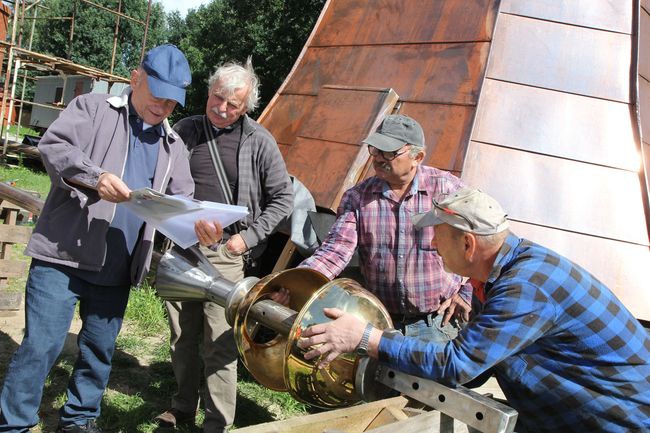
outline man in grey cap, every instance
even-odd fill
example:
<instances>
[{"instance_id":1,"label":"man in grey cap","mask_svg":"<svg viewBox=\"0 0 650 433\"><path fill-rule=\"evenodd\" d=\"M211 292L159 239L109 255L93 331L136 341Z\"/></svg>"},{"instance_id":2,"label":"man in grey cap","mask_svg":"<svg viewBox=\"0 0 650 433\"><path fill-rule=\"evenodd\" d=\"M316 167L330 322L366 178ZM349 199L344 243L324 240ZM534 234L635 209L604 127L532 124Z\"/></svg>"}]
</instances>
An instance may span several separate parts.
<instances>
[{"instance_id":1,"label":"man in grey cap","mask_svg":"<svg viewBox=\"0 0 650 433\"><path fill-rule=\"evenodd\" d=\"M644 328L606 286L582 268L547 248L516 236L509 231L505 212L492 197L476 189L465 188L439 202L434 201L431 211L413 217L416 227L436 227L435 237L431 243L443 258L445 268L484 283L484 296L478 311L453 342L439 343L405 337L391 330L382 331L339 309L324 309L327 315L336 320L307 329L298 345L304 348L314 346L305 356L306 360L323 355L322 365L326 365L341 353L354 351L361 344L370 356L399 370L452 385L467 383L489 369L493 371L510 405L519 412L516 430L520 432L595 431L650 431L650 338Z\"/></svg>"},{"instance_id":2,"label":"man in grey cap","mask_svg":"<svg viewBox=\"0 0 650 433\"><path fill-rule=\"evenodd\" d=\"M439 200L461 187L463 183L450 173L422 165L425 154L424 132L418 122L406 115L388 115L376 131L364 140L372 159L375 175L346 191L339 205L336 221L323 243L314 254L299 265L316 270L333 279L346 267L358 247L360 268L365 280L365 286L379 298L389 311L395 327L407 335L418 336L439 341L448 341L457 335L458 325L447 322L457 302L468 308L471 297L471 286L461 284L461 278L445 271L440 257L430 245L434 228L416 231L411 221L411 215L430 210L433 199Z\"/></svg>"},{"instance_id":3,"label":"man in grey cap","mask_svg":"<svg viewBox=\"0 0 650 433\"><path fill-rule=\"evenodd\" d=\"M26 328L24 337L9 366L0 398L0 432L26 432L40 421L38 415L45 380L63 347L77 304L82 324L77 340L79 354L68 385L66 402L60 410L59 433L101 432L95 421L100 413L100 404L110 374L112 357L127 303L131 285L139 284L146 273L151 259L154 229L118 203L128 200L132 189L147 187L163 192L191 196L194 190L185 145L165 121L178 103L185 104L185 89L191 82L189 65L182 52L172 45L161 45L150 50L137 70L132 71L130 87L122 96L87 94L76 97L52 124L40 141L39 149L53 186L25 251L32 259L25 293ZM222 230L219 224L197 221L194 228L201 244L210 245L220 240Z\"/></svg>"}]
</instances>

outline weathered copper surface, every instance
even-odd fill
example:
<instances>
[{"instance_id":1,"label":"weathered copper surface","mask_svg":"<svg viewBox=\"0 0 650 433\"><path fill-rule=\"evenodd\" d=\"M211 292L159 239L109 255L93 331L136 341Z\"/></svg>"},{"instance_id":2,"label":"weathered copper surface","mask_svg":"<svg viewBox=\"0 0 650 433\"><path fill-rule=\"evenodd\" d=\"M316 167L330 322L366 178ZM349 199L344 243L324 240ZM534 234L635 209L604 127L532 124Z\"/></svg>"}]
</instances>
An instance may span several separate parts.
<instances>
[{"instance_id":1,"label":"weathered copper surface","mask_svg":"<svg viewBox=\"0 0 650 433\"><path fill-rule=\"evenodd\" d=\"M490 65L486 76L496 79L624 102L629 102L630 82L630 67L631 39L629 35L602 31L500 13L490 56Z\"/></svg>"},{"instance_id":2,"label":"weathered copper surface","mask_svg":"<svg viewBox=\"0 0 650 433\"><path fill-rule=\"evenodd\" d=\"M608 285L637 317L650 320L650 294L644 272L650 265L648 191L644 180L647 174L641 153L641 136L634 105L639 97L642 126L648 123L643 114L648 106L647 83L639 79L640 94L637 98L635 69L638 60L641 75L649 66L647 58L633 56L634 11L632 2L589 1L589 11L581 10L585 3L540 1L505 1L499 14L487 72L462 174L463 179L495 195L509 212L515 232L557 250L583 266ZM640 54L648 42L647 34L640 33ZM641 13L641 26L649 18Z\"/></svg>"},{"instance_id":3,"label":"weathered copper surface","mask_svg":"<svg viewBox=\"0 0 650 433\"><path fill-rule=\"evenodd\" d=\"M560 1L556 0L502 0L500 12L537 18L545 20L561 22L580 26L630 34L632 32L633 0L615 0L605 1L583 0Z\"/></svg>"},{"instance_id":4,"label":"weathered copper surface","mask_svg":"<svg viewBox=\"0 0 650 433\"><path fill-rule=\"evenodd\" d=\"M639 155L633 132L633 123L629 105L605 100L488 79L484 84L473 134L473 140L549 155L596 164L602 164L631 171L639 170Z\"/></svg>"},{"instance_id":5,"label":"weathered copper surface","mask_svg":"<svg viewBox=\"0 0 650 433\"><path fill-rule=\"evenodd\" d=\"M285 89L286 93L309 94L317 94L323 85L337 85L367 87L391 87L406 101L466 104L475 104L477 100L480 80L484 71L481 59L486 59L489 44L484 42L467 44L413 44L368 46L318 47L308 49L299 68Z\"/></svg>"},{"instance_id":6,"label":"weathered copper surface","mask_svg":"<svg viewBox=\"0 0 650 433\"><path fill-rule=\"evenodd\" d=\"M558 249L606 282L638 317L650 321L650 294L640 275L650 267L648 179L650 157L650 101L650 0L504 0L500 1L429 0L330 0L293 70L260 120L278 137L290 171L315 189L316 204L335 210L340 193L352 179L373 174L363 166L362 155L352 144L360 135L340 130L349 118L362 123L364 111L374 125L378 115L358 104L324 108L318 101L325 85L394 89L400 99L394 110L415 117L424 127L427 144L426 163L460 174L465 180L494 194L510 212L523 236ZM302 134L308 124L313 131Z\"/></svg>"},{"instance_id":7,"label":"weathered copper surface","mask_svg":"<svg viewBox=\"0 0 650 433\"><path fill-rule=\"evenodd\" d=\"M499 1L493 0L469 1L465 0L372 0L366 1L344 0L332 0L322 20L320 30L312 42L316 46L379 44L400 44L406 42L412 43L489 41ZM448 25L462 23L462 25Z\"/></svg>"},{"instance_id":8,"label":"weathered copper surface","mask_svg":"<svg viewBox=\"0 0 650 433\"><path fill-rule=\"evenodd\" d=\"M645 245L649 244L645 217L641 197L641 190L637 173L608 167L480 143L472 142L468 151L463 177L469 184L478 185L494 195L503 205L509 216L517 220L564 230ZM486 176L487 173L499 174Z\"/></svg>"}]
</instances>

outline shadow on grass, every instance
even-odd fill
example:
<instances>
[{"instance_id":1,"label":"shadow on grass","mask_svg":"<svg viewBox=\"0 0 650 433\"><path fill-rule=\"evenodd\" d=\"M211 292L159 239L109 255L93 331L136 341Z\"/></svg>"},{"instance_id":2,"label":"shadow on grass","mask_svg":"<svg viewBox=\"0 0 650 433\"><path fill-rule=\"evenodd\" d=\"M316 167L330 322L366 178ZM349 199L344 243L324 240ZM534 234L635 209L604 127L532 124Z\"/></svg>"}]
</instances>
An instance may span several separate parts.
<instances>
[{"instance_id":1,"label":"shadow on grass","mask_svg":"<svg viewBox=\"0 0 650 433\"><path fill-rule=\"evenodd\" d=\"M169 407L171 397L175 391L175 382L170 361L153 362L149 365L142 365L138 358L120 349L116 349L113 359L113 367L97 424L106 432L136 433L141 432L151 433L156 432L191 433L203 432L200 426L182 426L177 429L159 428L153 422L154 417ZM44 391L40 414L41 421L40 432L54 432L58 424L58 409L65 400L65 393L72 368L76 359L76 334L69 333L66 347L50 372ZM238 394L235 425L239 428L275 420L273 414L248 397ZM0 332L0 380L4 381L4 377L10 360L18 345L11 337L4 332ZM198 414L197 424L202 425L202 414ZM250 380L245 372L239 380ZM109 405L106 401L107 397L111 400ZM240 364L239 369L245 369ZM38 427L32 431L38 432Z\"/></svg>"}]
</instances>

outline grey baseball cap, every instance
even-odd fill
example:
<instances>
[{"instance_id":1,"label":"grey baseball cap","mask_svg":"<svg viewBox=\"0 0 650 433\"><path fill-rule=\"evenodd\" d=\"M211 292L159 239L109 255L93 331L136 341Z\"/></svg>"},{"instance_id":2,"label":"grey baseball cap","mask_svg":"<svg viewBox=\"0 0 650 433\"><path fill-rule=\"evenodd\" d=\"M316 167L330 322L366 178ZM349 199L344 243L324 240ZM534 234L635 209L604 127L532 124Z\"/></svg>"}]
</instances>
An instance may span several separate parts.
<instances>
[{"instance_id":1,"label":"grey baseball cap","mask_svg":"<svg viewBox=\"0 0 650 433\"><path fill-rule=\"evenodd\" d=\"M414 215L412 221L415 227L419 229L428 226L433 226L445 223L463 231L481 235L488 235L495 234L507 229L509 225L506 214L498 202L491 196L475 188L462 188L439 202L434 200L432 209L427 212Z\"/></svg>"},{"instance_id":2,"label":"grey baseball cap","mask_svg":"<svg viewBox=\"0 0 650 433\"><path fill-rule=\"evenodd\" d=\"M407 144L424 148L425 144L424 134L422 129L418 122L408 116L402 115L387 115L384 119L376 132L369 135L363 142L380 150L389 152L398 150Z\"/></svg>"}]
</instances>

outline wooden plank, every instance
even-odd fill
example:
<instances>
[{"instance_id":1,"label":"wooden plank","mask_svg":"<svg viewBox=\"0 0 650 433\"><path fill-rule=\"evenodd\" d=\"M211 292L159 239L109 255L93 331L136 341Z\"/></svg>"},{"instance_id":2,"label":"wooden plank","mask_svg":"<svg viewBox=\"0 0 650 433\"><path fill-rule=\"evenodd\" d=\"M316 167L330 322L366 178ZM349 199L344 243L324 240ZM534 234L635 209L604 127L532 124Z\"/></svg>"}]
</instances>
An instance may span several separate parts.
<instances>
[{"instance_id":1,"label":"wooden plank","mask_svg":"<svg viewBox=\"0 0 650 433\"><path fill-rule=\"evenodd\" d=\"M4 259L0 259L0 276L5 278L10 277L19 277L23 276L27 267L27 263L23 261L17 260Z\"/></svg>"},{"instance_id":2,"label":"wooden plank","mask_svg":"<svg viewBox=\"0 0 650 433\"><path fill-rule=\"evenodd\" d=\"M582 96L487 79L482 90L472 140L587 162L635 171L640 167L639 151L634 134L634 125L628 104Z\"/></svg>"},{"instance_id":3,"label":"wooden plank","mask_svg":"<svg viewBox=\"0 0 650 433\"><path fill-rule=\"evenodd\" d=\"M504 207L510 217L519 221L648 246L649 240L639 176L637 172L631 172L484 144L472 141L470 145L462 178L469 184L495 193L495 197Z\"/></svg>"},{"instance_id":4,"label":"wooden plank","mask_svg":"<svg viewBox=\"0 0 650 433\"><path fill-rule=\"evenodd\" d=\"M411 44L388 46L316 47L308 48L290 81L284 89L284 93L313 95L317 94L322 86L327 84L357 87L393 88L403 101L475 105L477 101L480 83L484 73L490 44L486 42L460 44Z\"/></svg>"},{"instance_id":5,"label":"wooden plank","mask_svg":"<svg viewBox=\"0 0 650 433\"><path fill-rule=\"evenodd\" d=\"M403 420L408 418L408 416L403 410L394 407L388 406L380 411L376 418L367 426L366 430L370 430L381 426Z\"/></svg>"},{"instance_id":6,"label":"wooden plank","mask_svg":"<svg viewBox=\"0 0 650 433\"><path fill-rule=\"evenodd\" d=\"M427 165L450 171L461 171L467 147L469 143L471 129L475 111L475 107L450 105L407 103L401 105L400 113L412 117L420 123L424 131L427 154L423 163Z\"/></svg>"},{"instance_id":7,"label":"wooden plank","mask_svg":"<svg viewBox=\"0 0 650 433\"><path fill-rule=\"evenodd\" d=\"M23 294L20 292L8 292L4 289L0 291L0 310L19 310L22 302Z\"/></svg>"},{"instance_id":8,"label":"wooden plank","mask_svg":"<svg viewBox=\"0 0 650 433\"><path fill-rule=\"evenodd\" d=\"M24 226L20 226L5 224L0 224L0 242L7 243L27 243L31 235L32 231L31 227Z\"/></svg>"},{"instance_id":9,"label":"wooden plank","mask_svg":"<svg viewBox=\"0 0 650 433\"><path fill-rule=\"evenodd\" d=\"M340 430L350 433L356 430L351 430L347 427L358 428L359 424L367 426L372 418L373 420L383 408L391 406L400 409L406 405L407 399L401 396L383 400L325 412L292 418L287 420L271 422L243 428L230 430L239 433L321 433L326 429Z\"/></svg>"},{"instance_id":10,"label":"wooden plank","mask_svg":"<svg viewBox=\"0 0 650 433\"><path fill-rule=\"evenodd\" d=\"M434 428L439 422L440 416L440 412L436 411L430 411L401 421L398 423L389 424L371 430L367 430L367 433L393 433L397 432L402 433L416 433L435 432L439 430Z\"/></svg>"},{"instance_id":11,"label":"wooden plank","mask_svg":"<svg viewBox=\"0 0 650 433\"><path fill-rule=\"evenodd\" d=\"M315 104L303 122L302 126L298 132L298 136L311 139L359 145L377 125L375 113L388 113L398 100L397 94L390 89L364 89L334 86L324 86L320 91Z\"/></svg>"},{"instance_id":12,"label":"wooden plank","mask_svg":"<svg viewBox=\"0 0 650 433\"><path fill-rule=\"evenodd\" d=\"M499 2L495 0L481 0L469 2L465 0L369 0L365 1L333 0L330 4L322 20L321 25L312 42L313 46L388 44L445 42L490 41Z\"/></svg>"},{"instance_id":13,"label":"wooden plank","mask_svg":"<svg viewBox=\"0 0 650 433\"><path fill-rule=\"evenodd\" d=\"M505 14L500 14L492 45L487 76L496 79L628 103L630 89L631 39L629 35L596 30Z\"/></svg>"},{"instance_id":14,"label":"wooden plank","mask_svg":"<svg viewBox=\"0 0 650 433\"><path fill-rule=\"evenodd\" d=\"M568 1L546 0L502 0L500 12L514 14L546 20L611 31L632 34L632 16L634 7L632 0L576 0Z\"/></svg>"},{"instance_id":15,"label":"wooden plank","mask_svg":"<svg viewBox=\"0 0 650 433\"><path fill-rule=\"evenodd\" d=\"M305 114L302 126L295 141L284 155L288 171L299 179L311 192L317 205L334 211L344 191L354 185L367 170L369 155L361 142L370 132L374 131L385 115L391 112L399 97L391 89L354 89L338 86L328 86L321 90L311 111Z\"/></svg>"}]
</instances>

